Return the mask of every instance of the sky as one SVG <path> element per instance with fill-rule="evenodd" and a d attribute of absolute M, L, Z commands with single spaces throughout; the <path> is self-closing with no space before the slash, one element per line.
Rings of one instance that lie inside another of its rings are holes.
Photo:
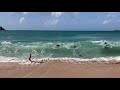
<path fill-rule="evenodd" d="M 81 31 L 86 30 L 117 30 L 115 29 L 119 30 L 120 28 L 120 12 L 0 12 L 0 26 L 1 26 L 8 30 L 83 30 Z"/>

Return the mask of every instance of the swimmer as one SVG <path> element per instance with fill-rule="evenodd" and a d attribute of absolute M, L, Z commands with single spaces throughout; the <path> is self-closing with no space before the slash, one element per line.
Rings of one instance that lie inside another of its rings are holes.
<path fill-rule="evenodd" d="M 107 48 L 105 49 L 109 48 L 109 44 L 108 46 L 107 42 L 103 43 L 105 44 L 104 48 Z"/>
<path fill-rule="evenodd" d="M 107 42 L 103 43 L 106 44 L 107 44 Z"/>
<path fill-rule="evenodd" d="M 75 46 L 74 44 L 73 48 L 77 48 L 76 44 Z"/>
<path fill-rule="evenodd" d="M 55 46 L 60 47 L 60 45 L 58 44 Z"/>

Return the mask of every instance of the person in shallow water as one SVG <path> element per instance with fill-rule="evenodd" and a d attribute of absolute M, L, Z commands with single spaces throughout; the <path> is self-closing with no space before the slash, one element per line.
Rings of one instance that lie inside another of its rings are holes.
<path fill-rule="evenodd" d="M 44 63 L 42 59 L 42 61 L 33 61 L 31 60 L 32 56 L 30 53 L 29 60 L 32 64 L 32 62 L 37 63 Z"/>
<path fill-rule="evenodd" d="M 32 62 L 31 57 L 32 57 L 30 53 L 29 60 L 31 62 Z"/>

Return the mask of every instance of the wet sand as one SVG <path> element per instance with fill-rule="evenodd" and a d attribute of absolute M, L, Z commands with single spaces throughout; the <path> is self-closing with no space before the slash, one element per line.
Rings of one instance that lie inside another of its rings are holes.
<path fill-rule="evenodd" d="M 0 78 L 120 78 L 120 63 L 118 62 L 83 62 L 75 63 L 56 61 L 48 61 L 50 62 L 46 62 L 38 64 L 27 64 L 11 63 L 0 63 Z"/>

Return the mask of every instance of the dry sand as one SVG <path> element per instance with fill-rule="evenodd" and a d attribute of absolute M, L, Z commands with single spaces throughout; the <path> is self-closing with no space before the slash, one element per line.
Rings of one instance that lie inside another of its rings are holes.
<path fill-rule="evenodd" d="M 120 64 L 117 62 L 95 62 L 73 63 L 69 63 L 57 61 L 51 61 L 47 62 L 39 64 L 27 64 L 11 63 L 0 63 L 0 78 L 120 78 Z"/>

